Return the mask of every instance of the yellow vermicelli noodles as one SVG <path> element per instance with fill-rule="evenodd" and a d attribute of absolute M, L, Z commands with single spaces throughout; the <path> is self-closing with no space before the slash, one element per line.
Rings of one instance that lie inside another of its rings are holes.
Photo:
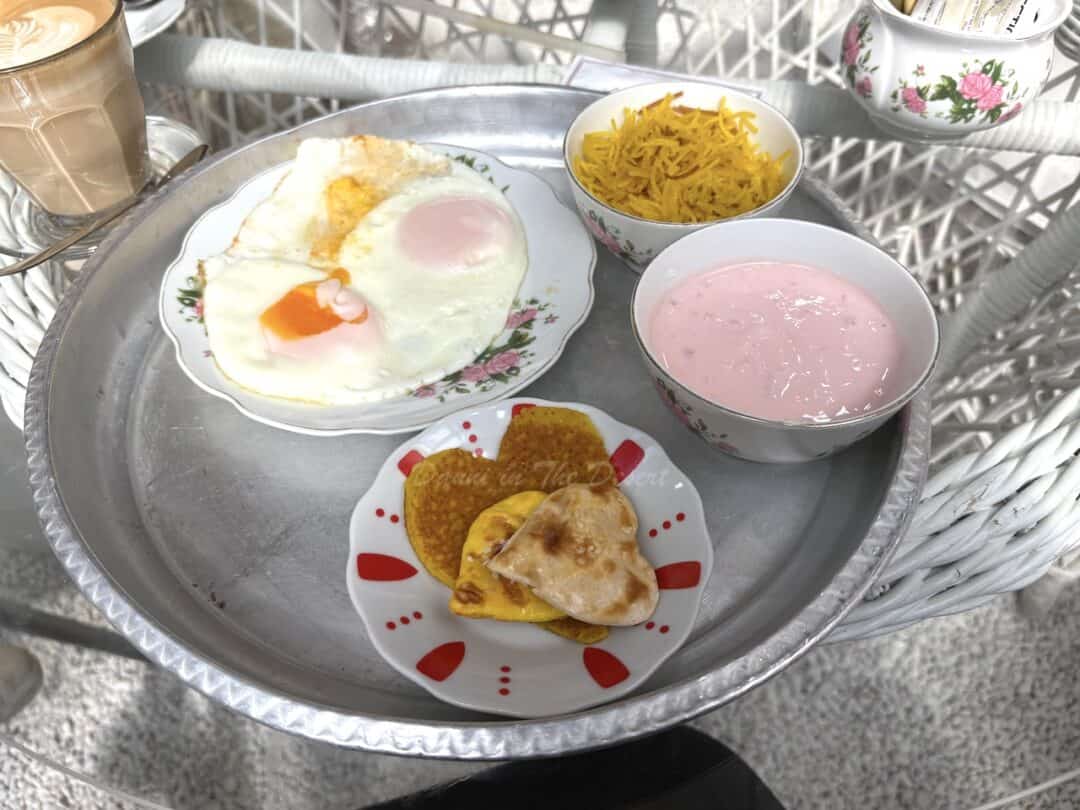
<path fill-rule="evenodd" d="M 757 132 L 752 111 L 732 112 L 722 98 L 716 111 L 675 105 L 679 93 L 668 95 L 640 110 L 624 110 L 624 121 L 608 130 L 586 133 L 581 155 L 573 160 L 574 175 L 590 194 L 618 211 L 649 220 L 680 223 L 700 223 L 733 217 L 757 208 L 777 196 L 784 188 L 783 164 L 790 154 L 788 150 L 775 159 L 752 139 Z"/>

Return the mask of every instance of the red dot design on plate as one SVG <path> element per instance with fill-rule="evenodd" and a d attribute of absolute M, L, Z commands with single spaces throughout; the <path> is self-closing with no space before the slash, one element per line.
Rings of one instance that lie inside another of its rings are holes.
<path fill-rule="evenodd" d="M 484 452 L 482 448 L 476 448 L 474 451 L 475 456 L 480 457 L 484 456 Z"/>
<path fill-rule="evenodd" d="M 412 615 L 412 619 L 405 615 L 400 616 L 396 622 L 391 620 L 386 622 L 385 625 L 387 629 L 392 631 L 396 629 L 399 625 L 403 627 L 409 625 L 413 620 L 418 621 L 422 620 L 423 614 L 419 611 L 414 611 Z"/>
<path fill-rule="evenodd" d="M 358 553 L 357 558 L 357 573 L 361 579 L 369 581 L 399 581 L 408 579 L 417 574 L 417 569 L 407 562 L 396 557 L 389 555 L 370 553 Z"/>
<path fill-rule="evenodd" d="M 669 632 L 669 628 L 670 629 L 668 625 L 661 625 L 659 629 L 660 634 L 665 634 Z"/>
<path fill-rule="evenodd" d="M 615 655 L 605 650 L 595 647 L 586 647 L 583 653 L 583 663 L 589 674 L 600 687 L 605 689 L 613 687 L 628 678 L 630 673 L 624 663 Z"/>
<path fill-rule="evenodd" d="M 400 517 L 396 514 L 391 514 L 390 519 L 391 523 L 397 523 L 400 521 Z"/>
<path fill-rule="evenodd" d="M 442 644 L 434 648 L 424 655 L 416 664 L 416 668 L 420 673 L 437 682 L 442 682 L 449 678 L 461 664 L 466 654 L 466 646 L 464 641 L 454 641 Z"/>
<path fill-rule="evenodd" d="M 684 561 L 666 565 L 656 569 L 656 577 L 659 588 L 669 590 L 691 588 L 697 586 L 701 577 L 701 564 L 697 561 Z"/>
<path fill-rule="evenodd" d="M 462 422 L 462 428 L 466 430 L 470 429 L 471 427 L 471 422 L 467 421 L 463 421 L 465 422 Z"/>
<path fill-rule="evenodd" d="M 385 511 L 384 509 L 380 507 L 375 510 L 376 517 L 381 518 L 385 516 Z"/>
<path fill-rule="evenodd" d="M 521 411 L 537 407 L 535 404 L 527 403 L 519 403 L 512 406 L 511 415 L 512 418 L 517 416 Z"/>
<path fill-rule="evenodd" d="M 479 440 L 478 439 L 477 435 L 471 433 L 468 437 L 468 441 L 471 443 L 475 443 Z"/>
<path fill-rule="evenodd" d="M 633 472 L 643 459 L 645 454 L 643 449 L 635 441 L 627 439 L 619 445 L 609 459 L 615 471 L 617 482 L 621 483 Z"/>
<path fill-rule="evenodd" d="M 498 678 L 498 682 L 501 684 L 510 684 L 512 679 L 509 675 L 505 674 Z M 511 690 L 505 686 L 503 686 L 497 689 L 499 695 L 504 696 L 509 695 Z M 508 673 L 511 671 L 511 667 L 507 665 L 500 666 L 500 671 L 504 673 Z"/>
<path fill-rule="evenodd" d="M 671 530 L 673 526 L 671 520 L 663 520 L 660 527 L 665 531 Z M 651 528 L 647 531 L 650 538 L 654 538 L 658 536 L 659 532 L 658 528 Z M 679 512 L 675 517 L 676 522 L 683 522 L 686 517 L 685 513 Z"/>
<path fill-rule="evenodd" d="M 655 622 L 650 621 L 645 624 L 645 629 L 648 630 L 652 630 L 655 626 Z"/>
<path fill-rule="evenodd" d="M 406 455 L 401 458 L 398 463 L 398 468 L 407 478 L 414 466 L 424 459 L 424 455 L 415 449 L 409 451 Z"/>

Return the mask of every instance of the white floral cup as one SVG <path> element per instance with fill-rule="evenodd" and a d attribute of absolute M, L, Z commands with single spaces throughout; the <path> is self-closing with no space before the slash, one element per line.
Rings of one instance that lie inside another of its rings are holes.
<path fill-rule="evenodd" d="M 842 37 L 840 62 L 845 83 L 879 128 L 897 138 L 920 141 L 948 141 L 1003 124 L 1015 118 L 1042 90 L 1050 75 L 1054 49 L 1054 33 L 1067 17 L 1071 8 L 1070 0 L 1048 0 L 1034 32 L 1024 37 L 956 32 L 911 19 L 894 8 L 889 0 L 867 0 L 852 15 Z"/>
<path fill-rule="evenodd" d="M 572 181 L 571 186 L 576 205 L 585 225 L 600 243 L 635 272 L 640 273 L 661 250 L 686 235 L 715 223 L 673 223 L 644 219 L 617 211 L 593 197 L 574 176 L 573 163 L 581 152 L 585 134 L 607 128 L 612 122 L 621 123 L 626 109 L 639 109 L 669 94 L 682 93 L 680 103 L 690 106 L 715 109 L 724 98 L 730 110 L 754 112 L 759 146 L 776 157 L 789 150 L 790 155 L 783 167 L 785 186 L 778 195 L 764 205 L 726 221 L 777 215 L 798 184 L 803 169 L 804 155 L 801 140 L 793 125 L 775 108 L 757 98 L 721 85 L 698 82 L 672 81 L 635 86 L 603 96 L 582 111 L 568 129 L 564 141 L 564 162 Z"/>

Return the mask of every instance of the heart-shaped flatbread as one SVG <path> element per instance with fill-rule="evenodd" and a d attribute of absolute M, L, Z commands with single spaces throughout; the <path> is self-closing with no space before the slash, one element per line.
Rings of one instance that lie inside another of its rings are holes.
<path fill-rule="evenodd" d="M 637 541 L 638 520 L 631 503 L 611 482 L 596 485 L 574 484 L 554 492 L 534 510 L 502 549 L 488 561 L 487 567 L 498 575 L 527 586 L 539 598 L 579 620 L 593 624 L 619 626 L 633 625 L 645 621 L 655 610 L 659 596 L 657 579 L 653 568 L 641 553 Z"/>

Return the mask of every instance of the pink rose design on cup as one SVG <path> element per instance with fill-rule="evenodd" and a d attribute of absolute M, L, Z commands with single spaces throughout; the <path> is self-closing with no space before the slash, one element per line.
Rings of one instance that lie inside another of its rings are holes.
<path fill-rule="evenodd" d="M 925 66 L 919 65 L 912 72 L 914 79 L 901 77 L 898 86 L 891 93 L 893 113 L 905 110 L 926 118 L 932 107 L 934 118 L 945 119 L 948 123 L 983 128 L 1009 120 L 1019 114 L 1022 108 L 1015 93 L 1019 93 L 1015 69 L 1002 60 L 992 59 L 984 62 L 977 59 L 962 64 L 962 70 L 954 74 L 944 73 L 937 80 L 920 85 L 916 78 L 925 74 Z"/>
<path fill-rule="evenodd" d="M 431 397 L 435 395 L 434 387 L 430 385 L 426 385 L 418 388 L 414 391 L 414 396 L 422 398 Z"/>
<path fill-rule="evenodd" d="M 994 85 L 993 80 L 987 74 L 980 72 L 971 72 L 964 76 L 959 85 L 959 92 L 965 98 L 971 100 L 980 100 Z"/>
<path fill-rule="evenodd" d="M 196 318 L 201 319 L 203 318 L 204 310 L 204 303 L 202 298 L 200 298 L 196 301 L 194 310 Z"/>
<path fill-rule="evenodd" d="M 863 97 L 870 97 L 873 91 L 871 78 L 869 76 L 865 76 L 856 83 L 855 89 L 858 94 Z"/>
<path fill-rule="evenodd" d="M 539 311 L 535 307 L 510 313 L 507 319 L 506 328 L 510 329 L 514 329 L 535 319 Z"/>
<path fill-rule="evenodd" d="M 979 111 L 985 112 L 993 109 L 1002 103 L 1003 92 L 1004 88 L 999 84 L 993 84 L 977 101 L 976 106 Z"/>
<path fill-rule="evenodd" d="M 917 87 L 904 87 L 901 92 L 901 99 L 906 109 L 915 114 L 921 114 L 925 112 L 927 107 L 926 101 L 920 96 Z"/>
<path fill-rule="evenodd" d="M 465 367 L 461 373 L 462 378 L 467 381 L 475 383 L 480 382 L 488 378 L 489 374 L 484 365 L 474 364 Z"/>
<path fill-rule="evenodd" d="M 494 375 L 507 372 L 509 370 L 518 366 L 520 358 L 516 351 L 511 350 L 500 353 L 484 364 L 483 369 L 487 375 Z"/>

